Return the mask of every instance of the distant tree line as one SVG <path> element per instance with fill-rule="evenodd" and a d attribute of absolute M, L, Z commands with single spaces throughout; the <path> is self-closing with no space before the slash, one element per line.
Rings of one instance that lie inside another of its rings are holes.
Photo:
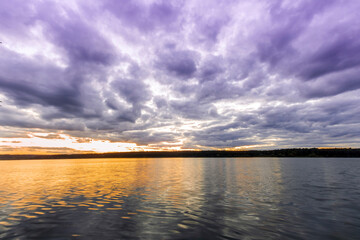
<path fill-rule="evenodd" d="M 345 158 L 360 158 L 360 149 L 342 148 L 327 149 L 309 148 L 295 148 L 291 149 L 263 150 L 237 151 L 176 151 L 136 152 L 127 152 L 83 154 L 69 154 L 47 155 L 0 155 L 0 160 L 34 159 L 68 159 L 91 158 L 186 158 L 190 157 L 195 158 L 221 158 L 244 157 L 304 157 Z"/>

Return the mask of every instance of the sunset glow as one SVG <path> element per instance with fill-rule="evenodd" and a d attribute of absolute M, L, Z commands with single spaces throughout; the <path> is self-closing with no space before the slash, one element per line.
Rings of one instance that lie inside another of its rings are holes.
<path fill-rule="evenodd" d="M 182 144 L 181 142 L 177 143 L 168 143 L 164 142 L 159 146 L 139 146 L 135 143 L 117 142 L 112 142 L 105 140 L 97 140 L 86 138 L 77 138 L 62 134 L 56 135 L 56 139 L 52 134 L 30 134 L 25 138 L 0 138 L 0 148 L 3 154 L 32 154 L 67 153 L 92 153 L 115 152 L 144 151 L 168 151 L 181 150 Z M 185 149 L 189 151 L 194 149 Z M 50 136 L 53 138 L 46 138 Z"/>

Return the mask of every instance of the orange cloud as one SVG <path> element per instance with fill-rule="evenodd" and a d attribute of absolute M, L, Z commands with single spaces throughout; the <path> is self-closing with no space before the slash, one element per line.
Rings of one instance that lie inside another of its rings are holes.
<path fill-rule="evenodd" d="M 180 150 L 182 150 L 182 142 L 175 144 L 164 143 L 163 145 L 156 145 L 140 146 L 135 143 L 123 142 L 113 142 L 106 140 L 97 140 L 90 138 L 81 138 L 75 137 L 65 134 L 43 133 L 28 133 L 27 137 L 17 138 L 0 138 L 0 154 L 59 154 L 82 153 L 92 153 L 115 152 L 144 151 Z"/>

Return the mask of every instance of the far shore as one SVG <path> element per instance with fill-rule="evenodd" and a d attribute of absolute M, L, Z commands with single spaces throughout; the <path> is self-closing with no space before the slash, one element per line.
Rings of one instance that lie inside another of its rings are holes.
<path fill-rule="evenodd" d="M 94 158 L 191 158 L 223 158 L 246 157 L 309 157 L 340 158 L 360 158 L 360 148 L 353 149 L 349 148 L 333 148 L 329 149 L 309 148 L 296 148 L 292 149 L 261 150 L 237 151 L 165 151 L 143 152 L 126 152 L 104 153 L 82 154 L 67 154 L 45 155 L 0 155 L 0 160 L 19 160 L 42 159 L 71 159 Z"/>

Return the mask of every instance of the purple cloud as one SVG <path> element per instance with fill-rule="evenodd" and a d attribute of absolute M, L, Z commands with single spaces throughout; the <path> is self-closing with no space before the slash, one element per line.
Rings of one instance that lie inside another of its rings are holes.
<path fill-rule="evenodd" d="M 158 30 L 159 27 L 165 30 L 170 30 L 172 25 L 175 24 L 179 16 L 180 9 L 174 4 L 170 1 L 160 1 L 148 4 L 143 3 L 135 0 L 126 1 L 106 0 L 103 7 L 108 11 L 112 13 L 115 17 L 119 18 L 124 25 L 128 25 L 136 27 L 140 32 L 146 32 Z"/>
<path fill-rule="evenodd" d="M 360 97 L 360 45 L 358 39 L 360 35 L 360 2 L 353 0 L 345 2 L 340 0 L 252 1 L 191 1 L 134 0 L 128 1 L 107 0 L 102 2 L 78 0 L 71 2 L 56 2 L 51 3 L 39 1 L 13 2 L 5 1 L 0 3 L 0 42 L 0 96 L 2 103 L 0 110 L 0 134 L 7 136 L 20 136 L 32 131 L 62 132 L 74 136 L 158 145 L 166 143 L 182 143 L 184 148 L 223 148 L 256 145 L 265 148 L 331 146 L 359 147 L 360 111 L 359 105 Z"/>

